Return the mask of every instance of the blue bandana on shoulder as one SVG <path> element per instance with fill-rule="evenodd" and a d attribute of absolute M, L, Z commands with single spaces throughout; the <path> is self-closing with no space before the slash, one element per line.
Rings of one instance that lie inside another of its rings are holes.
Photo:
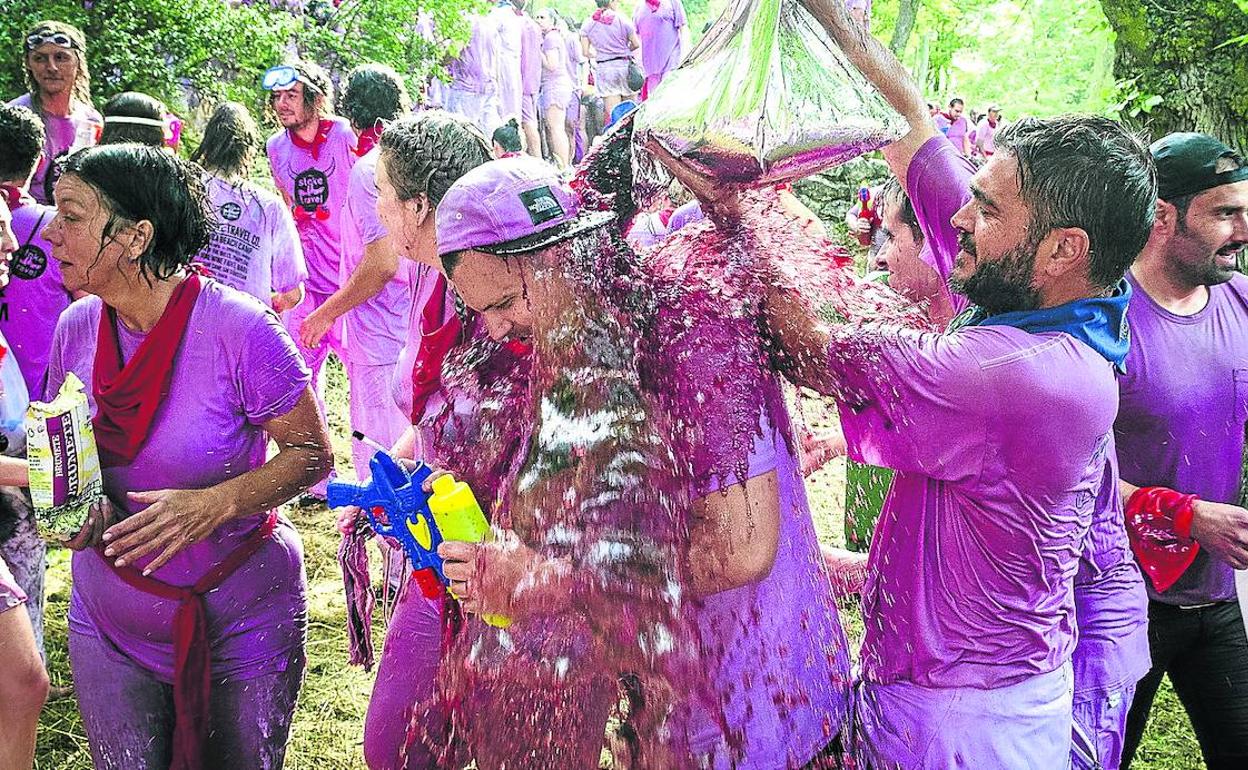
<path fill-rule="evenodd" d="M 1086 344 L 1110 362 L 1119 373 L 1125 372 L 1124 362 L 1129 346 L 1129 329 L 1125 313 L 1133 290 L 1123 278 L 1109 296 L 1076 300 L 1059 306 L 1029 311 L 1015 311 L 990 316 L 981 308 L 973 305 L 950 322 L 949 331 L 972 326 L 1002 325 L 1015 327 L 1034 334 L 1056 331 L 1064 332 Z"/>

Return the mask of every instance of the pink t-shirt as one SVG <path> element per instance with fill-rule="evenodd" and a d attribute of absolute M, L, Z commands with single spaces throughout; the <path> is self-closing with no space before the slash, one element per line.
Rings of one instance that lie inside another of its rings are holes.
<path fill-rule="evenodd" d="M 308 274 L 307 289 L 321 295 L 330 295 L 340 286 L 342 210 L 346 201 L 350 171 L 357 158 L 355 154 L 356 137 L 348 122 L 343 117 L 328 118 L 333 123 L 324 142 L 313 156 L 312 149 L 297 146 L 286 129 L 275 134 L 267 141 L 267 153 L 275 183 L 290 206 L 302 244 Z"/>
<path fill-rule="evenodd" d="M 598 21 L 591 17 L 582 26 L 581 35 L 588 38 L 593 48 L 595 61 L 604 62 L 609 60 L 631 58 L 632 52 L 629 46 L 629 39 L 637 31 L 633 22 L 623 15 L 605 12 L 602 21 Z"/>
<path fill-rule="evenodd" d="M 217 224 L 208 245 L 197 257 L 215 279 L 231 287 L 252 295 L 269 305 L 272 293 L 290 291 L 308 278 L 301 242 L 289 209 L 279 197 L 247 181 L 232 182 L 212 176 L 206 184 Z"/>
<path fill-rule="evenodd" d="M 378 294 L 348 312 L 345 317 L 347 340 L 355 362 L 371 365 L 394 364 L 406 339 L 412 298 L 407 282 L 407 270 L 401 267 L 396 277 L 387 283 Z M 365 246 L 387 237 L 387 232 L 375 211 L 378 194 L 376 184 L 376 167 L 380 149 L 374 148 L 357 162 L 351 172 L 342 234 L 343 252 L 342 257 L 343 283 L 363 260 Z"/>
<path fill-rule="evenodd" d="M 95 145 L 103 128 L 103 117 L 91 105 L 75 104 L 69 116 L 63 117 L 51 115 L 45 112 L 40 115 L 45 129 L 45 140 L 44 149 L 29 187 L 31 195 L 40 203 L 49 204 L 53 203 L 53 190 L 58 174 L 54 164 L 75 150 Z M 33 110 L 30 94 L 24 94 L 9 102 L 13 106 L 20 106 Z"/>
<path fill-rule="evenodd" d="M 552 61 L 553 66 L 549 67 L 542 61 L 541 80 L 541 87 L 543 91 L 572 90 L 574 81 L 569 77 L 569 68 L 567 58 L 567 47 L 562 34 L 556 29 L 552 29 L 544 35 L 541 47 L 541 53 Z"/>
<path fill-rule="evenodd" d="M 0 331 L 10 344 L 32 399 L 37 399 L 42 392 L 42 384 L 58 316 L 70 305 L 70 297 L 64 286 L 58 262 L 52 258 L 50 246 L 42 236 L 42 231 L 57 213 L 54 208 L 36 203 L 30 197 L 24 197 L 21 205 L 12 210 L 12 225 L 19 248 L 10 258 L 10 281 L 7 287 L 0 290 Z"/>
<path fill-rule="evenodd" d="M 532 18 L 526 14 L 521 17 L 523 22 L 523 32 L 521 40 L 521 79 L 522 93 L 527 96 L 531 96 L 537 93 L 544 79 L 542 60 L 540 53 L 543 45 L 543 35 L 540 28 Z"/>
<path fill-rule="evenodd" d="M 253 298 L 208 279 L 196 301 L 176 357 L 168 395 L 157 412 L 148 439 L 130 465 L 104 469 L 105 490 L 124 518 L 140 510 L 126 496 L 132 491 L 168 489 L 204 489 L 257 468 L 265 462 L 268 439 L 263 423 L 289 413 L 309 386 L 311 374 L 277 316 Z M 296 649 L 302 647 L 306 625 L 305 581 L 300 540 L 292 525 L 282 517 L 276 531 L 252 558 L 206 597 L 214 677 L 248 678 L 284 670 Z M 172 623 L 177 603 L 149 595 L 126 585 L 93 549 L 74 553 L 69 625 L 74 632 L 102 638 L 123 656 L 168 683 L 174 665 Z M 70 371 L 82 380 L 90 397 L 94 356 L 103 303 L 92 295 L 74 303 L 62 316 L 56 330 L 49 367 L 47 394 L 55 394 Z M 153 575 L 169 585 L 190 587 L 243 541 L 267 514 L 256 514 L 221 525 L 202 542 L 187 547 Z M 127 359 L 134 354 L 144 337 L 117 323 L 122 352 Z"/>
<path fill-rule="evenodd" d="M 646 76 L 662 75 L 676 68 L 679 64 L 682 56 L 680 31 L 688 23 L 681 0 L 659 0 L 658 7 L 653 9 L 643 0 L 635 12 L 633 20 L 641 42 L 641 63 Z"/>
<path fill-rule="evenodd" d="M 585 59 L 582 47 L 579 38 L 573 31 L 561 31 L 566 47 L 566 60 L 567 70 L 574 90 L 579 91 L 582 81 L 581 66 Z"/>
<path fill-rule="evenodd" d="M 943 113 L 937 113 L 934 119 L 937 128 L 959 152 L 963 152 L 963 141 L 967 138 L 970 128 L 968 119 L 963 115 L 952 121 Z"/>

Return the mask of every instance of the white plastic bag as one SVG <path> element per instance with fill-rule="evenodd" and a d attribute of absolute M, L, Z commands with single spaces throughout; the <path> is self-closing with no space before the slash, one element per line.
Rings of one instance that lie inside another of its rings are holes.
<path fill-rule="evenodd" d="M 727 182 L 765 185 L 789 181 L 844 162 L 896 140 L 906 131 L 906 124 L 848 59 L 798 0 L 734 0 L 681 67 L 669 74 L 636 114 L 635 139 L 643 143 L 652 138 L 695 169 Z"/>

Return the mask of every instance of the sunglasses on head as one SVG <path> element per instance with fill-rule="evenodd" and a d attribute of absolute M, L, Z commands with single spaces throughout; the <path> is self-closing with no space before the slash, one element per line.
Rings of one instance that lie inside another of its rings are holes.
<path fill-rule="evenodd" d="M 51 44 L 60 47 L 78 49 L 77 43 L 67 34 L 63 32 L 49 31 L 47 32 L 38 32 L 30 34 L 26 39 L 27 50 L 33 50 L 45 44 Z"/>
<path fill-rule="evenodd" d="M 283 90 L 289 88 L 296 82 L 302 82 L 308 89 L 321 94 L 321 90 L 304 76 L 300 74 L 296 68 L 286 65 L 280 65 L 269 68 L 263 75 L 261 85 L 265 91 Z"/>

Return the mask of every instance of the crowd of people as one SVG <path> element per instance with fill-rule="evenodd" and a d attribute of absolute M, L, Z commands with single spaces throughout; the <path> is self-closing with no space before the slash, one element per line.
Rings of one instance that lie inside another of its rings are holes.
<path fill-rule="evenodd" d="M 882 154 L 895 177 L 874 194 L 888 290 L 849 277 L 846 256 L 788 189 L 743 190 L 699 174 L 655 144 L 645 146 L 673 178 L 659 202 L 635 200 L 626 173 L 591 174 L 594 164 L 629 156 L 628 100 L 644 98 L 679 61 L 684 20 L 679 0 L 644 0 L 631 20 L 608 0 L 582 26 L 505 1 L 474 22 L 445 89 L 415 110 L 401 75 L 382 64 L 360 65 L 336 82 L 317 64 L 293 59 L 255 75 L 277 129 L 267 138 L 243 104 L 218 105 L 189 161 L 177 157 L 180 125 L 159 100 L 129 91 L 92 107 L 87 38 L 68 23 L 41 21 L 23 39 L 29 91 L 0 109 L 0 332 L 34 401 L 85 382 L 107 493 L 74 539 L 68 629 L 73 688 L 96 768 L 280 768 L 308 661 L 306 580 L 299 533 L 278 507 L 302 495 L 323 500 L 334 463 L 324 411 L 325 361 L 332 352 L 346 367 L 355 476 L 367 480 L 375 445 L 464 479 L 492 517 L 494 540 L 440 544 L 450 594 L 406 580 L 402 551 L 382 542 L 400 589 L 377 661 L 371 652 L 366 519 L 353 507 L 338 511 L 353 660 L 377 669 L 361 737 L 369 768 L 587 768 L 608 748 L 617 768 L 1129 768 L 1162 677 L 1171 677 L 1210 768 L 1240 768 L 1248 758 L 1248 642 L 1233 570 L 1248 567 L 1248 521 L 1242 475 L 1248 402 L 1248 282 L 1236 269 L 1248 243 L 1248 164 L 1214 136 L 1177 132 L 1148 145 L 1113 120 L 1082 115 L 1020 120 L 1005 130 L 994 106 L 972 134 L 959 99 L 935 116 L 898 60 L 866 32 L 870 3 L 806 0 L 807 9 L 909 126 Z M 0 767 L 30 767 L 48 682 L 43 659 L 45 543 L 37 534 L 24 460 L 0 456 Z M 842 436 L 817 450 L 893 471 L 864 555 L 819 547 L 803 478 L 816 465 L 785 395 L 787 381 L 837 406 Z M 832 315 L 785 268 L 796 254 L 854 294 L 878 291 L 895 313 L 865 314 L 848 301 Z M 866 634 L 854 668 L 835 599 L 858 592 Z M 586 98 L 589 76 L 613 127 L 590 149 Z M 252 180 L 263 150 L 276 194 Z M 742 247 L 758 275 L 741 276 Z M 586 154 L 573 183 L 565 169 Z"/>

